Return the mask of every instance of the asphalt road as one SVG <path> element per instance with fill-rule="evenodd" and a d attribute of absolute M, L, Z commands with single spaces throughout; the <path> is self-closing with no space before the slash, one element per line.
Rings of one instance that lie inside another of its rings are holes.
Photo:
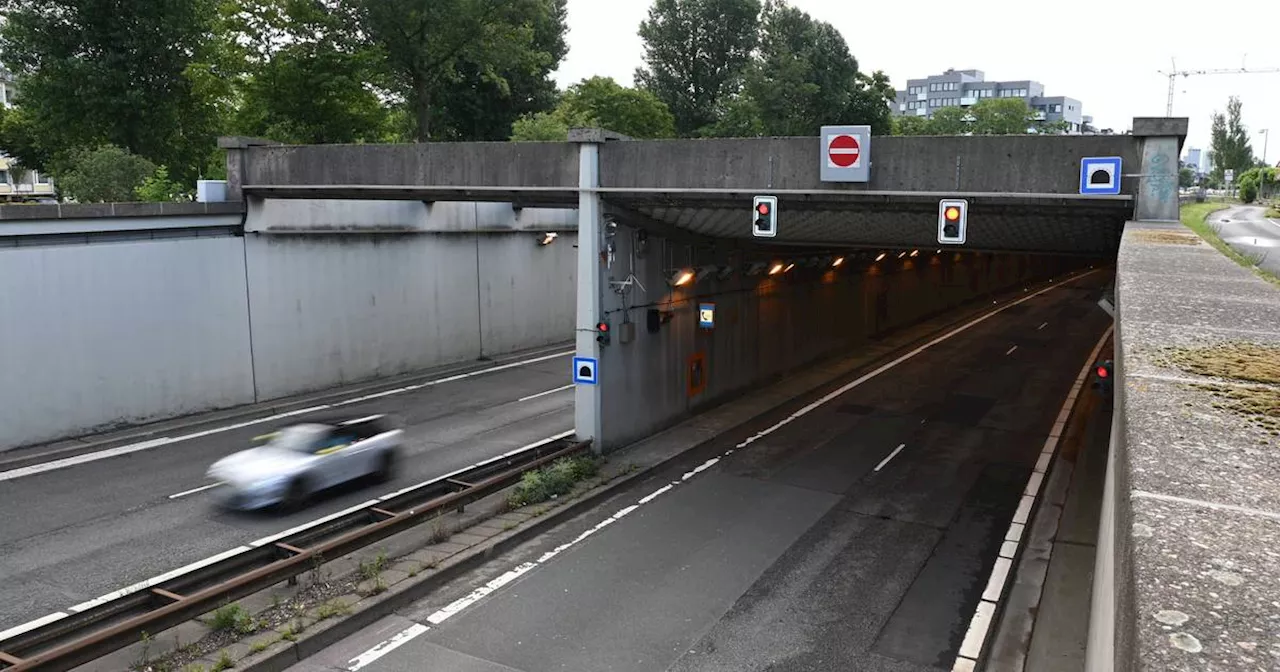
<path fill-rule="evenodd" d="M 392 483 L 343 489 L 292 515 L 227 513 L 214 506 L 214 489 L 170 497 L 209 484 L 204 472 L 214 460 L 249 446 L 252 438 L 280 425 L 306 419 L 307 415 L 231 430 L 142 451 L 0 481 L 0 631 L 92 599 L 271 534 L 286 530 L 377 496 L 430 479 L 573 428 L 571 388 L 534 396 L 570 383 L 567 355 L 323 411 L 319 413 L 397 414 L 405 424 L 406 442 L 398 475 Z"/>
<path fill-rule="evenodd" d="M 1212 214 L 1209 218 L 1210 223 L 1218 230 L 1220 237 L 1238 252 L 1272 274 L 1280 276 L 1280 221 L 1264 217 L 1267 209 L 1255 206 L 1237 206 Z"/>
<path fill-rule="evenodd" d="M 707 461 L 780 421 L 829 390 L 802 398 L 680 458 L 679 462 L 399 612 L 291 668 L 295 672 L 322 670 L 494 672 L 598 671 L 602 672 L 830 670 L 950 670 L 1033 466 L 1072 382 L 1110 319 L 1095 303 L 1109 277 L 1101 273 L 1018 305 L 915 356 L 715 463 Z M 479 598 L 458 611 L 441 609 L 470 594 Z M 548 560 L 544 554 L 562 544 L 573 544 Z M 575 543 L 586 530 L 599 530 Z"/>

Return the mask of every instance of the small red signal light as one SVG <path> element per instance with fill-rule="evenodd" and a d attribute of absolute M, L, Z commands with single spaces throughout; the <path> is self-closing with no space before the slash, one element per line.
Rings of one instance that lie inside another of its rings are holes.
<path fill-rule="evenodd" d="M 603 333 L 609 331 L 609 326 L 607 322 L 602 322 L 597 325 L 597 330 Z"/>
<path fill-rule="evenodd" d="M 757 211 L 762 215 L 769 215 L 769 204 L 761 202 L 757 207 Z"/>
<path fill-rule="evenodd" d="M 1107 366 L 1099 365 L 1096 370 L 1097 376 L 1100 378 L 1107 378 L 1109 375 L 1109 370 Z"/>

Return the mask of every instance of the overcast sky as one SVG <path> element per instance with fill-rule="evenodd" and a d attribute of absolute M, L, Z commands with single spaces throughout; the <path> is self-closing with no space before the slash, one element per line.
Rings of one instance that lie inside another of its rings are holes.
<path fill-rule="evenodd" d="M 1183 0 L 1114 0 L 1102 3 L 1029 3 L 1010 0 L 863 2 L 847 0 L 791 0 L 791 4 L 840 29 L 863 71 L 885 70 L 897 88 L 904 88 L 906 80 L 940 73 L 948 68 L 982 70 L 988 80 L 1032 79 L 1045 85 L 1046 94 L 1078 98 L 1099 127 L 1127 130 L 1134 116 L 1164 116 L 1169 80 L 1157 72 L 1169 70 L 1174 57 L 1179 70 L 1280 66 L 1280 1 L 1256 0 L 1216 4 Z M 569 0 L 570 51 L 556 77 L 561 87 L 594 75 L 609 76 L 629 86 L 644 52 L 636 28 L 647 15 L 651 0 Z M 1266 155 L 1272 166 L 1280 159 L 1280 73 L 1178 77 L 1173 115 L 1190 117 L 1189 146 L 1209 148 L 1210 114 L 1225 107 L 1228 95 L 1241 97 L 1244 121 L 1251 133 L 1255 154 L 1262 153 L 1264 136 L 1256 131 L 1269 127 L 1275 135 Z M 1108 47 L 1108 36 L 1123 36 L 1123 40 Z"/>

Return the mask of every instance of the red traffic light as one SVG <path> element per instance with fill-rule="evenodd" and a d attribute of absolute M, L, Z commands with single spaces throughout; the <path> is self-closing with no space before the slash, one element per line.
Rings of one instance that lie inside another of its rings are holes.
<path fill-rule="evenodd" d="M 757 206 L 757 210 L 760 215 L 768 215 L 770 208 L 768 203 L 761 202 Z"/>
<path fill-rule="evenodd" d="M 597 330 L 602 333 L 605 333 L 609 331 L 609 324 L 606 322 L 601 322 L 597 324 Z"/>
<path fill-rule="evenodd" d="M 1104 365 L 1098 365 L 1096 369 L 1096 373 L 1099 378 L 1105 378 L 1109 377 L 1110 372 L 1108 367 Z"/>
<path fill-rule="evenodd" d="M 960 209 L 954 206 L 945 208 L 945 218 L 949 221 L 958 221 L 960 214 Z"/>

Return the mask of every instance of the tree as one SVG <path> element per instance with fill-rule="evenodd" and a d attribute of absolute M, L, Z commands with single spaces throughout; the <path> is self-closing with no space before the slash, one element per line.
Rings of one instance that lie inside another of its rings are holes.
<path fill-rule="evenodd" d="M 911 136 L 916 135 L 929 135 L 931 131 L 929 121 L 926 117 L 918 116 L 912 114 L 893 118 L 893 135 Z"/>
<path fill-rule="evenodd" d="M 384 53 L 390 71 L 389 84 L 392 91 L 408 105 L 413 123 L 413 136 L 420 141 L 449 136 L 448 127 L 436 129 L 436 122 L 443 119 L 450 85 L 466 78 L 465 66 L 503 95 L 511 95 L 511 81 L 502 74 L 517 71 L 550 71 L 559 64 L 555 54 L 534 42 L 535 28 L 546 15 L 555 12 L 558 5 L 554 0 L 355 0 L 357 21 L 361 34 Z"/>
<path fill-rule="evenodd" d="M 973 119 L 970 131 L 976 135 L 1003 135 L 1026 134 L 1029 128 L 1035 126 L 1034 114 L 1022 98 L 986 98 L 969 107 L 968 111 Z"/>
<path fill-rule="evenodd" d="M 1250 146 L 1248 133 L 1241 120 L 1241 101 L 1233 95 L 1228 102 L 1226 114 L 1216 113 L 1212 116 L 1211 137 L 1211 144 L 1214 154 L 1213 176 L 1218 180 L 1223 180 L 1224 169 L 1234 169 L 1238 177 L 1253 165 L 1253 153 Z"/>
<path fill-rule="evenodd" d="M 1182 167 L 1179 172 L 1179 186 L 1182 188 L 1188 188 L 1195 185 L 1196 179 L 1196 175 L 1194 170 L 1187 167 Z"/>
<path fill-rule="evenodd" d="M 157 167 L 151 162 L 122 148 L 111 145 L 103 145 L 93 149 L 80 149 L 71 151 L 68 158 L 68 167 L 59 175 L 58 186 L 62 192 L 80 202 L 126 202 L 136 200 L 137 189 L 150 177 L 157 175 Z"/>
<path fill-rule="evenodd" d="M 929 131 L 931 135 L 961 135 L 969 132 L 970 124 L 968 112 L 964 108 L 951 106 L 941 108 L 935 111 L 929 121 Z"/>
<path fill-rule="evenodd" d="M 204 67 L 215 40 L 210 36 L 217 16 L 217 0 L 132 0 L 125 10 L 117 0 L 0 0 L 0 8 L 6 19 L 0 31 L 0 51 L 22 90 L 21 115 L 4 127 L 5 149 L 30 166 L 50 173 L 67 164 L 73 149 L 108 142 L 174 167 L 175 173 L 185 180 L 195 176 L 210 157 L 220 117 L 220 101 L 211 94 L 224 90 L 213 67 Z"/>
<path fill-rule="evenodd" d="M 512 140 L 565 140 L 570 127 L 599 126 L 636 138 L 665 138 L 674 136 L 674 119 L 667 106 L 648 91 L 623 87 L 610 78 L 594 77 L 571 86 L 553 112 L 530 115 L 517 122 L 512 135 Z"/>
<path fill-rule="evenodd" d="M 183 200 L 189 192 L 181 183 L 169 179 L 168 169 L 164 166 L 159 166 L 153 175 L 145 178 L 140 185 L 136 187 L 135 192 L 138 200 L 146 202 L 167 202 Z"/>
<path fill-rule="evenodd" d="M 389 111 L 380 98 L 379 82 L 385 81 L 382 57 L 378 50 L 351 37 L 348 25 L 352 18 L 345 5 L 327 6 L 324 0 L 243 0 L 234 18 L 236 29 L 251 50 L 244 56 L 250 72 L 242 86 L 242 101 L 235 118 L 236 132 L 300 144 L 372 142 L 392 137 Z"/>
<path fill-rule="evenodd" d="M 462 61 L 457 66 L 458 77 L 445 85 L 437 110 L 439 129 L 448 137 L 467 140 L 493 141 L 506 139 L 512 132 L 514 121 L 528 115 L 550 111 L 557 103 L 558 93 L 552 74 L 567 53 L 567 0 L 552 0 L 547 11 L 535 13 L 532 25 L 531 47 L 533 52 L 546 56 L 516 64 L 498 73 L 498 78 L 488 77 L 485 64 Z"/>
<path fill-rule="evenodd" d="M 745 75 L 744 95 L 751 100 L 760 117 L 760 124 L 768 135 L 815 135 L 823 123 L 871 124 L 873 133 L 882 134 L 891 131 L 890 103 L 896 96 L 887 77 L 881 71 L 868 76 L 859 72 L 857 63 L 839 32 L 830 24 L 812 19 L 808 14 L 777 0 L 770 0 L 763 11 L 761 44 L 758 59 Z"/>
<path fill-rule="evenodd" d="M 644 67 L 636 70 L 635 81 L 666 104 L 674 115 L 676 131 L 682 138 L 693 135 L 719 121 L 724 107 L 741 88 L 741 78 L 757 42 L 761 6 L 758 0 L 656 0 L 650 9 L 647 19 L 641 23 L 639 34 L 644 42 Z"/>

